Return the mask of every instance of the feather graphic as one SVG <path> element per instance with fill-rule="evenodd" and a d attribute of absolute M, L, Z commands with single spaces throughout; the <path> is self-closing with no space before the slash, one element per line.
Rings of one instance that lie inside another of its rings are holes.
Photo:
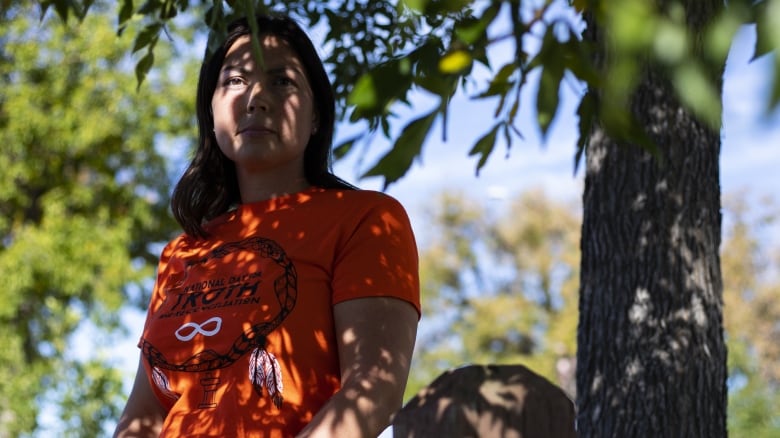
<path fill-rule="evenodd" d="M 166 375 L 157 367 L 152 367 L 152 379 L 159 390 L 165 395 L 169 397 L 174 400 L 179 400 L 180 395 L 175 393 L 171 390 L 169 381 Z"/>
<path fill-rule="evenodd" d="M 273 354 L 269 353 L 263 349 L 257 348 L 252 353 L 249 364 L 249 378 L 258 394 L 262 396 L 262 388 L 265 387 L 274 404 L 277 408 L 281 407 L 283 400 L 283 386 L 281 372 L 279 364 L 277 360 Z"/>

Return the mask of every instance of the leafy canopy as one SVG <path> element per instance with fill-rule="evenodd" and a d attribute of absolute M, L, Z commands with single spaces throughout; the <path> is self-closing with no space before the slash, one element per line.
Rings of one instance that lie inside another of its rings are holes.
<path fill-rule="evenodd" d="M 158 50 L 157 68 L 149 74 L 146 86 L 135 93 L 137 82 L 129 52 L 130 40 L 118 39 L 105 11 L 96 10 L 79 25 L 43 18 L 30 8 L 12 6 L 2 11 L 0 31 L 0 75 L 4 85 L 0 101 L 0 233 L 0 278 L 4 279 L 0 294 L 0 330 L 3 347 L 0 351 L 0 436 L 16 436 L 36 430 L 40 405 L 57 405 L 56 412 L 71 435 L 99 436 L 102 424 L 117 417 L 122 398 L 122 378 L 102 351 L 83 351 L 76 335 L 90 326 L 96 327 L 96 344 L 108 348 L 120 325 L 118 310 L 124 303 L 143 303 L 158 255 L 151 244 L 169 239 L 176 227 L 168 211 L 169 168 L 161 149 L 164 138 L 192 138 L 193 84 L 178 80 L 169 71 L 170 51 Z"/>
<path fill-rule="evenodd" d="M 310 28 L 326 28 L 323 41 L 343 120 L 366 123 L 369 129 L 337 146 L 336 157 L 344 156 L 361 143 L 366 147 L 377 133 L 393 142 L 393 146 L 364 176 L 383 176 L 387 186 L 402 177 L 418 157 L 435 121 L 440 120 L 446 138 L 449 103 L 455 92 L 463 92 L 475 99 L 495 100 L 495 123 L 475 141 L 469 153 L 477 159 L 477 172 L 501 142 L 509 150 L 514 140 L 522 138 L 516 119 L 524 89 L 535 94 L 536 123 L 544 138 L 558 114 L 560 88 L 570 83 L 583 95 L 577 114 L 580 120 L 575 164 L 579 162 L 594 120 L 598 120 L 613 138 L 655 150 L 643 129 L 626 109 L 645 60 L 659 62 L 667 68 L 679 98 L 702 119 L 719 128 L 721 113 L 719 80 L 734 33 L 744 24 L 755 23 L 758 38 L 754 57 L 761 57 L 780 45 L 780 31 L 773 23 L 780 22 L 780 0 L 732 0 L 716 21 L 704 27 L 687 19 L 684 5 L 696 0 L 665 1 L 663 6 L 643 0 L 540 0 L 525 2 L 518 0 L 351 0 L 347 1 L 197 0 L 121 0 L 117 18 L 117 30 L 120 35 L 129 24 L 139 20 L 145 26 L 135 37 L 132 51 L 145 53 L 136 64 L 137 81 L 142 82 L 154 63 L 154 52 L 173 19 L 189 12 L 201 17 L 200 30 L 209 31 L 211 45 L 224 35 L 227 23 L 235 16 L 277 10 L 293 16 Z M 582 25 L 563 10 L 594 15 L 605 30 L 612 52 L 607 59 L 593 59 L 593 49 L 580 38 Z M 396 105 L 408 104 L 416 91 L 431 95 L 439 104 L 410 120 L 396 136 L 391 129 Z M 93 0 L 39 0 L 42 14 L 52 7 L 63 21 L 84 19 L 93 7 Z M 487 55 L 492 46 L 505 41 L 513 42 L 514 57 L 501 65 L 492 65 Z M 775 57 L 772 91 L 767 101 L 767 110 L 780 106 L 780 57 Z M 487 78 L 477 78 L 474 73 L 483 68 L 490 72 Z"/>

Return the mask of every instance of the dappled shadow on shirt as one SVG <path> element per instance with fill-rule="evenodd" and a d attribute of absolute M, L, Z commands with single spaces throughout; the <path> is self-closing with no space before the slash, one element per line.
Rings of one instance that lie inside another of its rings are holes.
<path fill-rule="evenodd" d="M 361 192 L 320 191 L 303 193 L 260 203 L 243 205 L 211 222 L 206 228 L 212 237 L 204 241 L 181 237 L 167 246 L 162 257 L 148 321 L 140 344 L 158 398 L 170 411 L 165 425 L 177 436 L 294 436 L 339 389 L 341 379 L 333 307 L 338 303 L 365 297 L 396 297 L 418 305 L 417 248 L 405 213 L 399 205 Z M 357 395 L 343 394 L 349 402 L 334 423 L 356 414 Z M 375 362 L 380 370 L 401 359 L 393 357 Z M 372 382 L 379 386 L 399 382 Z M 343 324 L 342 331 L 350 328 L 349 320 Z M 360 348 L 372 348 L 357 341 Z"/>

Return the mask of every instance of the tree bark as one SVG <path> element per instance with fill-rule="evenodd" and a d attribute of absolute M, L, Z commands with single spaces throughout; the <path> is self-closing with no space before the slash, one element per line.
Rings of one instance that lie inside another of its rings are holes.
<path fill-rule="evenodd" d="M 594 126 L 586 151 L 586 169 L 581 247 L 582 251 L 577 364 L 577 433 L 582 437 L 726 437 L 726 354 L 722 325 L 722 284 L 719 255 L 721 228 L 719 172 L 720 133 L 691 115 L 676 99 L 672 85 L 661 67 L 647 63 L 629 108 L 661 151 L 659 160 L 637 146 L 616 143 L 598 126 Z M 691 1 L 686 6 L 692 28 L 707 22 L 717 8 L 712 1 Z M 589 19 L 587 35 L 602 47 L 601 60 L 607 49 L 594 21 Z"/>

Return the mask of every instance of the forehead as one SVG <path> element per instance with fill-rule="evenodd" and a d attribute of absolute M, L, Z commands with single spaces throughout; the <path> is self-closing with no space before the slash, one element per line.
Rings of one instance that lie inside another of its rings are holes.
<path fill-rule="evenodd" d="M 260 34 L 259 41 L 263 56 L 263 61 L 268 64 L 277 65 L 286 65 L 301 66 L 302 62 L 297 54 L 287 41 L 273 34 Z M 245 35 L 238 38 L 231 46 L 227 52 L 222 66 L 247 65 L 254 65 L 257 61 L 252 48 L 251 39 L 249 35 Z"/>

